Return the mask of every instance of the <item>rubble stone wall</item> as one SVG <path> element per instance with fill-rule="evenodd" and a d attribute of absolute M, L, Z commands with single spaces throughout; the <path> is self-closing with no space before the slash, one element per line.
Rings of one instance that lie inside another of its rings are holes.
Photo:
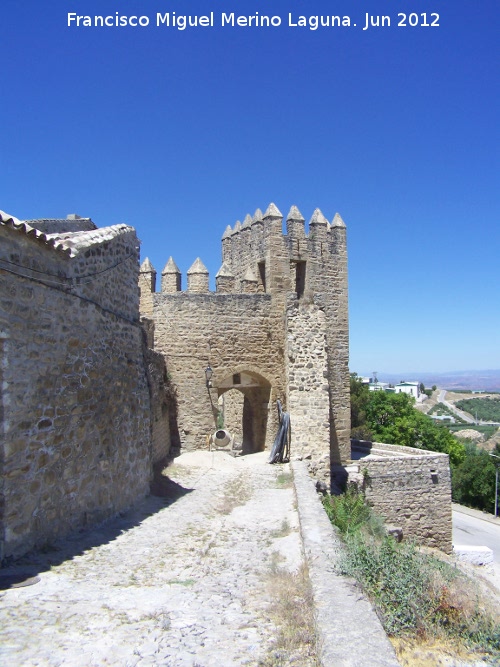
<path fill-rule="evenodd" d="M 103 308 L 132 321 L 139 321 L 139 297 L 138 274 L 139 243 L 133 228 L 121 224 L 91 232 L 82 232 L 70 235 L 72 246 L 78 251 L 69 264 L 74 286 L 72 292 L 93 301 Z"/>
<path fill-rule="evenodd" d="M 224 428 L 227 429 L 238 444 L 242 444 L 243 440 L 243 421 L 244 395 L 240 390 L 232 389 L 223 394 L 222 401 L 223 399 Z"/>
<path fill-rule="evenodd" d="M 172 440 L 170 423 L 175 417 L 176 396 L 175 391 L 171 384 L 163 355 L 150 349 L 146 348 L 145 353 L 151 402 L 151 427 L 152 449 L 151 457 L 153 466 L 160 463 L 166 463 L 171 453 Z"/>
<path fill-rule="evenodd" d="M 144 358 L 143 334 L 138 321 L 138 242 L 131 228 L 100 234 L 102 244 L 90 241 L 88 257 L 82 249 L 83 237 L 78 240 L 79 252 L 74 258 L 21 231 L 0 225 L 0 348 L 2 429 L 2 465 L 0 559 L 21 554 L 71 530 L 97 522 L 129 506 L 148 491 L 151 474 L 151 438 L 150 397 Z"/>
<path fill-rule="evenodd" d="M 350 479 L 355 479 L 357 475 L 361 475 L 367 501 L 386 522 L 402 529 L 404 538 L 412 537 L 425 546 L 437 548 L 451 554 L 452 541 L 451 480 L 448 455 L 400 446 L 377 443 L 362 443 L 354 446 L 359 451 L 370 453 L 370 458 L 357 461 L 354 465 L 348 467 Z"/>
<path fill-rule="evenodd" d="M 326 477 L 328 482 L 329 472 L 329 443 L 330 439 L 328 364 L 325 331 L 325 313 L 313 304 L 303 304 L 292 300 L 287 309 L 287 347 L 288 405 L 292 427 L 292 456 L 311 456 L 316 462 L 326 455 Z"/>

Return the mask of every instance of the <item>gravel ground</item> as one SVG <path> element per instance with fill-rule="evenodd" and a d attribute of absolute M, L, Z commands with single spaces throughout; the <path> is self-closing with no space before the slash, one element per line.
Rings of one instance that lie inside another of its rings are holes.
<path fill-rule="evenodd" d="M 42 552 L 23 559 L 14 570 L 3 570 L 0 580 L 22 568 L 26 574 L 40 577 L 36 585 L 0 590 L 0 664 L 12 667 L 45 666 L 84 667 L 97 665 L 195 667 L 272 664 L 265 661 L 272 655 L 277 629 L 268 612 L 271 601 L 269 581 L 274 567 L 296 572 L 304 562 L 289 466 L 269 466 L 263 453 L 234 459 L 223 452 L 199 452 L 180 456 L 168 471 L 171 481 L 165 480 L 162 497 L 150 496 L 135 509 L 96 529 L 56 543 Z M 307 659 L 291 663 L 307 667 Z"/>

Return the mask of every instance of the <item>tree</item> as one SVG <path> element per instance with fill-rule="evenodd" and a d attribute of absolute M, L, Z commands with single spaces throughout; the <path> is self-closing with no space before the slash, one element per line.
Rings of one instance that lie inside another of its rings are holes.
<path fill-rule="evenodd" d="M 384 442 L 419 448 L 449 454 L 451 464 L 457 465 L 462 462 L 465 456 L 464 446 L 456 440 L 444 426 L 434 424 L 431 418 L 414 408 L 414 398 L 405 393 L 393 394 L 380 391 L 371 393 L 366 408 L 366 415 L 367 425 L 377 440 Z"/>
<path fill-rule="evenodd" d="M 351 373 L 350 378 L 351 412 L 351 436 L 355 438 L 371 440 L 373 435 L 366 425 L 366 407 L 370 398 L 370 392 L 368 386 L 362 382 L 361 378 L 358 377 L 356 373 Z"/>
<path fill-rule="evenodd" d="M 465 446 L 465 459 L 457 466 L 452 467 L 452 493 L 454 501 L 466 505 L 490 512 L 494 511 L 495 493 L 495 460 L 486 452 L 479 449 L 474 445 L 469 444 Z"/>

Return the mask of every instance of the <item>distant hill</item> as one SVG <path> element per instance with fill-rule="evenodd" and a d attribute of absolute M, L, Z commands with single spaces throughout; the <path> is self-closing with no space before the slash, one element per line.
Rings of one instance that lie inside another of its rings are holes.
<path fill-rule="evenodd" d="M 470 390 L 500 391 L 500 370 L 471 370 L 467 371 L 453 371 L 444 373 L 422 372 L 386 373 L 381 371 L 376 374 L 380 382 L 387 382 L 395 384 L 402 380 L 423 382 L 427 388 L 431 387 L 435 385 L 442 389 L 455 390 L 459 389 Z M 369 373 L 365 374 L 357 373 L 360 375 L 372 375 Z"/>

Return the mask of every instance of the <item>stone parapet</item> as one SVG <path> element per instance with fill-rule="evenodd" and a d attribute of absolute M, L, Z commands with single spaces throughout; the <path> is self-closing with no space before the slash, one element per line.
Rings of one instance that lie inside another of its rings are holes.
<path fill-rule="evenodd" d="M 167 293 L 175 293 L 181 290 L 181 272 L 172 257 L 170 257 L 167 262 L 162 272 L 161 291 Z"/>
<path fill-rule="evenodd" d="M 187 272 L 188 282 L 188 292 L 197 293 L 204 293 L 209 291 L 209 273 L 202 261 L 198 257 Z"/>
<path fill-rule="evenodd" d="M 370 443 L 362 441 L 352 441 L 353 462 L 347 468 L 347 481 L 355 481 L 363 485 L 367 501 L 386 522 L 402 529 L 404 539 L 410 536 L 425 546 L 437 548 L 451 554 L 452 542 L 451 479 L 448 455 L 407 447 L 382 443 Z"/>
<path fill-rule="evenodd" d="M 292 465 L 301 533 L 314 601 L 319 660 L 322 667 L 395 667 L 399 666 L 394 650 L 370 602 L 360 591 L 354 580 L 336 573 L 343 555 L 343 546 L 339 536 L 327 517 L 315 489 L 313 480 L 308 476 L 305 462 L 293 461 Z"/>

